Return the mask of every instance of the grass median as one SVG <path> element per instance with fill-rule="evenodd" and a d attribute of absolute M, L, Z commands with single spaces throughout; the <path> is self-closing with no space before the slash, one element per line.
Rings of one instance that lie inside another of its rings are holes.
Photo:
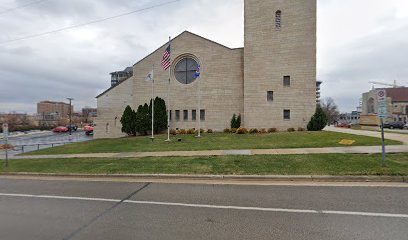
<path fill-rule="evenodd" d="M 380 154 L 367 155 L 363 154 L 311 154 L 307 155 L 274 155 L 252 156 L 174 157 L 153 157 L 128 159 L 90 158 L 22 160 L 11 160 L 8 168 L 0 167 L 1 172 L 58 173 L 106 174 L 203 174 L 226 175 L 395 175 L 408 175 L 408 154 L 389 154 L 387 157 L 387 167 L 382 167 Z"/>
<path fill-rule="evenodd" d="M 345 146 L 338 143 L 344 139 L 356 141 L 352 146 L 370 146 L 381 145 L 381 140 L 377 138 L 349 134 L 330 132 L 278 132 L 280 133 L 262 134 L 248 134 L 244 135 L 219 133 L 209 134 L 204 134 L 202 138 L 197 138 L 193 135 L 182 135 L 172 136 L 172 142 L 164 142 L 168 135 L 159 135 L 153 142 L 147 137 L 134 137 L 115 139 L 100 139 L 82 143 L 78 143 L 41 150 L 25 154 L 26 155 L 74 154 L 89 153 L 108 153 L 131 152 L 147 152 L 170 151 L 187 151 L 210 150 L 254 149 L 300 148 L 338 147 Z M 401 142 L 390 140 L 386 140 L 386 145 L 400 145 Z"/>

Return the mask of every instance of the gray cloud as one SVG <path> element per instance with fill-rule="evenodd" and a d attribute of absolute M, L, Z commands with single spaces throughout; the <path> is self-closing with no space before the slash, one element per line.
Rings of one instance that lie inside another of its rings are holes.
<path fill-rule="evenodd" d="M 178 3 L 113 20 L 76 29 L 8 44 L 0 45 L 0 112 L 8 111 L 35 112 L 36 102 L 43 100 L 51 100 L 64 101 L 66 97 L 74 97 L 76 110 L 87 105 L 96 106 L 95 96 L 110 86 L 109 73 L 130 66 L 166 42 L 169 35 L 176 36 L 184 30 L 188 30 L 231 47 L 243 47 L 243 0 L 183 0 Z M 392 0 L 385 2 L 381 0 L 335 0 L 318 0 L 318 78 L 323 81 L 323 97 L 333 97 L 343 111 L 353 110 L 357 105 L 362 92 L 369 90 L 368 80 L 384 81 L 401 80 L 401 84 L 407 84 L 408 73 L 405 65 L 408 47 L 406 42 L 408 26 L 404 24 L 408 18 L 408 3 L 403 0 Z M 167 0 L 69 0 L 50 0 L 20 10 L 0 15 L 1 42 L 31 34 L 52 30 L 101 18 L 165 2 Z M 27 0 L 10 0 L 0 5 L 1 10 L 27 3 Z"/>

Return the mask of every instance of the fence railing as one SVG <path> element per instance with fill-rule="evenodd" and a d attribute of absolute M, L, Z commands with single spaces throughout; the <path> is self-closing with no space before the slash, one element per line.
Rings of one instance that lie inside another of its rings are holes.
<path fill-rule="evenodd" d="M 11 146 L 13 147 L 12 149 L 8 149 L 9 152 L 19 152 L 23 153 L 27 151 L 32 151 L 37 150 L 44 149 L 44 147 L 42 149 L 41 146 L 46 146 L 53 148 L 52 147 L 75 143 L 81 142 L 83 141 L 65 141 L 63 142 L 57 142 L 41 143 L 27 144 L 15 145 Z M 4 149 L 3 151 L 5 151 Z"/>

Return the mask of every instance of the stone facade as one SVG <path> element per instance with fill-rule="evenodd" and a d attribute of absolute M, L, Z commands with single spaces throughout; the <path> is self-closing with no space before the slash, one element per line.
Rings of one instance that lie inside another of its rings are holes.
<path fill-rule="evenodd" d="M 295 0 L 245 0 L 245 48 L 231 49 L 189 32 L 184 32 L 171 41 L 172 63 L 170 77 L 170 102 L 167 95 L 169 72 L 162 69 L 161 60 L 168 45 L 167 43 L 137 63 L 133 67 L 133 76 L 108 90 L 97 97 L 98 105 L 98 115 L 95 133 L 96 138 L 122 137 L 120 119 L 125 108 L 128 104 L 135 110 L 139 105 L 150 102 L 152 88 L 151 82 L 146 82 L 147 75 L 154 67 L 155 94 L 168 102 L 172 114 L 171 129 L 181 129 L 198 128 L 198 122 L 192 119 L 192 111 L 197 109 L 197 120 L 200 115 L 198 111 L 198 88 L 201 93 L 201 109 L 205 110 L 205 120 L 201 121 L 201 128 L 219 131 L 230 127 L 230 121 L 233 114 L 241 114 L 243 119 L 242 126 L 249 128 L 277 128 L 283 131 L 290 127 L 305 127 L 313 114 L 316 106 L 316 0 L 299 1 Z M 185 57 L 194 58 L 201 66 L 201 77 L 190 84 L 182 84 L 175 79 L 174 66 Z M 281 29 L 275 29 L 275 13 L 277 9 L 281 11 Z M 283 76 L 290 76 L 290 86 L 283 86 Z M 274 91 L 273 101 L 267 101 L 267 91 Z M 283 110 L 290 110 L 290 119 L 284 120 Z M 174 111 L 180 111 L 180 120 L 176 120 Z M 183 113 L 187 109 L 188 119 L 184 120 Z"/>
<path fill-rule="evenodd" d="M 124 135 L 121 131 L 120 119 L 127 105 L 133 105 L 133 86 L 135 79 L 132 77 L 125 81 L 121 82 L 109 91 L 98 97 L 97 100 L 98 115 L 95 121 L 96 126 L 94 132 L 95 137 L 102 138 L 114 138 L 123 137 Z"/>
<path fill-rule="evenodd" d="M 268 128 L 273 127 L 283 130 L 292 127 L 301 127 L 305 128 L 316 108 L 316 0 L 276 0 L 272 1 L 256 0 L 245 0 L 245 46 L 244 61 L 245 65 L 244 78 L 244 125 L 249 128 Z M 274 23 L 277 11 L 281 11 L 281 27 L 277 28 Z M 290 76 L 290 86 L 284 86 L 283 81 L 284 76 Z M 290 110 L 290 120 L 284 120 L 283 110 Z M 273 91 L 273 101 L 267 101 L 267 91 Z"/>

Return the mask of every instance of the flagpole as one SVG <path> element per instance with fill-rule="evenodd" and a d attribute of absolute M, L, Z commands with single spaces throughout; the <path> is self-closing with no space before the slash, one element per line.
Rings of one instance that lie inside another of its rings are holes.
<path fill-rule="evenodd" d="M 198 68 L 199 74 L 197 79 L 198 81 L 198 116 L 198 136 L 196 137 L 200 138 L 201 136 L 201 82 L 201 65 L 199 65 L 199 70 Z"/>
<path fill-rule="evenodd" d="M 153 141 L 154 137 L 154 66 L 153 64 L 152 71 L 152 137 L 151 137 Z"/>
<path fill-rule="evenodd" d="M 201 77 L 198 77 L 198 116 L 199 114 L 198 119 L 198 136 L 200 139 L 201 135 L 201 92 L 200 85 L 201 85 L 200 83 Z"/>
<path fill-rule="evenodd" d="M 168 137 L 166 141 L 171 141 L 170 138 L 170 88 L 171 70 L 171 55 L 172 51 L 171 46 L 171 38 L 169 35 L 169 39 L 170 55 L 170 66 L 168 70 L 169 71 L 168 76 L 168 81 L 167 98 L 167 121 L 168 129 L 167 133 Z"/>

